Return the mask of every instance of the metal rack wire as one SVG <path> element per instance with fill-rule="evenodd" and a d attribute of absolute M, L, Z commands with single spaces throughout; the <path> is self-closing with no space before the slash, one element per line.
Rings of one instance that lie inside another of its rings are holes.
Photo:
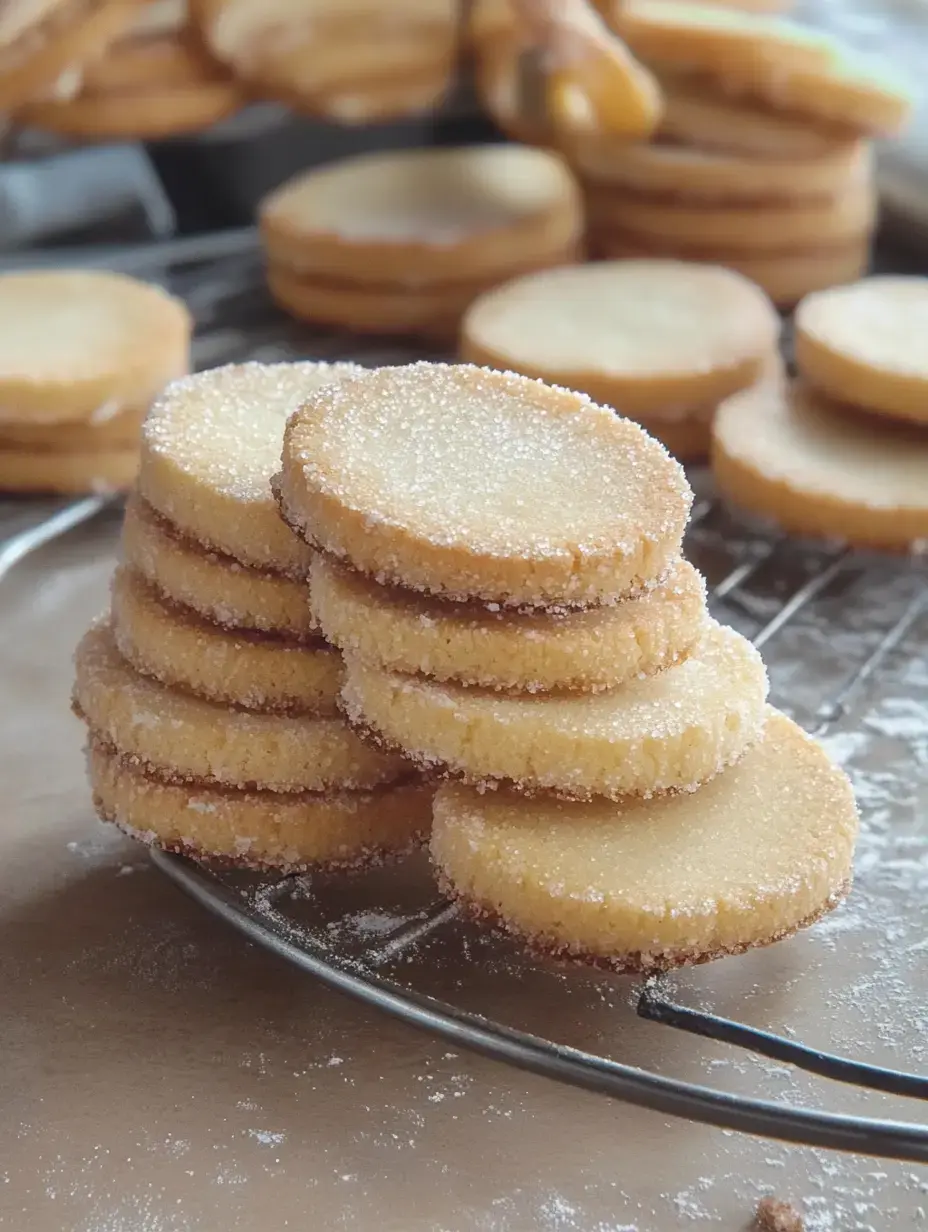
<path fill-rule="evenodd" d="M 475 931 L 454 905 L 438 897 L 427 871 L 413 864 L 353 878 L 305 877 L 270 878 L 204 869 L 173 855 L 154 851 L 152 859 L 184 891 L 247 938 L 337 989 L 462 1046 L 539 1074 L 660 1112 L 781 1140 L 928 1163 L 928 1124 L 906 1121 L 908 1105 L 894 1105 L 895 1120 L 804 1106 L 711 1087 L 641 1064 L 617 1061 L 600 1049 L 561 1044 L 515 1025 L 514 985 L 550 977 L 557 995 L 598 1000 L 616 1019 L 629 1003 L 639 1020 L 720 1043 L 851 1087 L 914 1100 L 928 1098 L 928 1078 L 798 1043 L 787 1024 L 779 1033 L 683 1003 L 671 974 L 632 984 L 627 978 L 530 959 L 508 940 Z M 710 606 L 717 617 L 737 626 L 767 653 L 775 702 L 820 737 L 866 714 L 895 658 L 928 657 L 928 561 L 869 556 L 837 545 L 801 543 L 736 520 L 714 499 L 706 475 L 696 474 L 697 499 L 688 539 L 688 554 L 708 577 Z M 163 279 L 187 295 L 199 319 L 198 360 L 203 365 L 245 358 L 350 357 L 373 364 L 408 359 L 402 348 L 335 335 L 309 339 L 272 313 L 256 289 L 254 240 L 244 233 L 220 246 L 175 241 L 157 264 L 150 249 L 107 262 Z M 76 502 L 0 505 L 0 579 L 21 558 L 100 515 L 112 503 L 103 497 Z M 507 996 L 495 1012 L 468 1008 L 472 987 L 494 963 L 500 963 Z M 776 978 L 761 954 L 753 970 L 755 982 Z M 714 993 L 703 988 L 694 997 L 711 1005 Z M 928 691 L 920 721 L 928 732 Z M 203 262 L 209 261 L 210 278 L 202 280 Z M 367 915 L 377 927 L 357 927 Z M 737 968 L 738 958 L 716 965 Z"/>

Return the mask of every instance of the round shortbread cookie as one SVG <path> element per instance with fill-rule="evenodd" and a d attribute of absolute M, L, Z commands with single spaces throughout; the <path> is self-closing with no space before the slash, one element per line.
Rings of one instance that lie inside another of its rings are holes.
<path fill-rule="evenodd" d="M 183 609 L 168 606 L 138 573 L 124 566 L 116 571 L 112 589 L 112 620 L 115 642 L 122 656 L 139 671 L 163 683 L 211 700 L 257 711 L 281 711 L 331 717 L 337 713 L 336 701 L 344 678 L 340 654 L 324 643 L 306 645 L 260 634 L 226 630 Z"/>
<path fill-rule="evenodd" d="M 0 420 L 0 449 L 11 448 L 18 450 L 39 453 L 80 453 L 89 454 L 99 451 L 137 449 L 142 424 L 148 410 L 147 406 L 140 409 L 113 410 L 113 414 L 106 414 L 107 408 L 100 408 L 104 412 L 87 422 L 47 423 L 22 423 Z"/>
<path fill-rule="evenodd" d="M 772 519 L 793 533 L 834 538 L 854 545 L 906 550 L 923 547 L 928 540 L 928 438 L 922 428 L 898 427 L 836 407 L 807 389 L 797 387 L 778 389 L 774 386 L 757 388 L 735 396 L 719 407 L 713 429 L 712 464 L 719 490 L 738 507 Z"/>
<path fill-rule="evenodd" d="M 747 65 L 734 63 L 726 67 L 720 86 L 728 92 L 758 99 L 769 106 L 820 121 L 836 124 L 873 136 L 893 136 L 903 128 L 912 113 L 913 100 L 905 82 L 890 66 L 876 63 L 832 39 L 827 60 L 819 65 L 794 65 L 787 71 L 778 71 L 774 66 L 764 66 L 758 71 L 747 71 Z"/>
<path fill-rule="evenodd" d="M 806 118 L 763 109 L 744 100 L 711 93 L 686 78 L 661 78 L 664 106 L 661 127 L 661 136 L 707 151 L 714 150 L 743 156 L 753 160 L 771 159 L 792 160 L 826 158 L 844 149 L 855 136 L 851 130 L 811 122 Z"/>
<path fill-rule="evenodd" d="M 739 634 L 707 620 L 702 637 L 685 660 L 654 675 L 629 681 L 605 693 L 506 694 L 391 672 L 348 656 L 342 700 L 350 722 L 392 747 L 402 748 L 416 764 L 437 768 L 475 783 L 513 782 L 522 790 L 546 789 L 571 798 L 651 794 L 672 789 L 692 790 L 738 758 L 758 737 L 763 721 L 768 679 L 758 652 Z"/>
<path fill-rule="evenodd" d="M 828 62 L 830 43 L 825 36 L 794 21 L 711 4 L 690 3 L 685 0 L 624 0 L 616 7 L 613 19 L 616 29 L 635 54 L 653 63 L 679 67 L 698 72 L 725 72 L 732 64 L 747 71 L 758 69 L 787 72 L 796 67 L 817 66 Z"/>
<path fill-rule="evenodd" d="M 272 297 L 280 308 L 297 319 L 356 332 L 396 336 L 409 334 L 428 339 L 453 343 L 462 317 L 467 308 L 486 288 L 486 283 L 403 288 L 331 282 L 273 265 L 267 269 L 268 287 Z M 565 254 L 565 260 L 571 260 L 576 254 Z"/>
<path fill-rule="evenodd" d="M 124 491 L 131 487 L 138 471 L 139 457 L 137 449 L 103 450 L 86 453 L 75 452 L 59 453 L 0 447 L 0 491 L 22 493 L 48 493 L 64 495 L 99 494 Z"/>
<path fill-rule="evenodd" d="M 214 860 L 244 868 L 277 870 L 292 874 L 311 867 L 354 868 L 405 854 L 428 834 L 434 789 L 418 781 L 383 788 L 375 792 L 296 793 L 244 792 L 169 784 L 148 776 L 100 744 L 91 744 L 88 761 L 95 806 L 102 820 L 114 823 L 136 840 L 197 859 Z"/>
<path fill-rule="evenodd" d="M 360 370 L 356 365 L 305 362 L 272 364 L 249 363 L 216 368 L 172 384 L 155 403 L 143 428 L 139 491 L 143 499 L 180 531 L 208 549 L 217 550 L 249 566 L 306 578 L 312 553 L 281 521 L 270 488 L 270 478 L 278 468 L 286 418 L 314 392 Z"/>
<path fill-rule="evenodd" d="M 499 922 L 538 947 L 632 971 L 654 971 L 707 960 L 780 940 L 832 909 L 849 890 L 858 820 L 852 789 L 845 774 L 830 762 L 822 748 L 785 716 L 770 709 L 763 738 L 737 763 L 692 794 L 651 799 L 581 803 L 522 798 L 511 792 L 483 793 L 458 785 L 442 785 L 435 800 L 431 855 L 448 890 L 480 914 Z"/>
<path fill-rule="evenodd" d="M 485 282 L 506 271 L 532 265 L 581 241 L 583 225 L 582 207 L 573 178 L 561 159 L 550 152 L 513 145 L 485 145 L 455 148 L 394 151 L 365 154 L 310 170 L 272 193 L 261 206 L 262 238 L 272 262 L 307 273 L 366 284 L 386 283 L 414 289 L 418 283 Z"/>
<path fill-rule="evenodd" d="M 205 51 L 197 40 L 178 32 L 139 36 L 133 34 L 113 45 L 105 56 L 82 68 L 82 92 L 92 96 L 121 94 L 134 95 L 153 89 L 162 91 L 177 87 L 189 87 L 212 81 L 227 80 L 227 73 Z"/>
<path fill-rule="evenodd" d="M 439 106 L 451 83 L 446 63 L 425 66 L 414 75 L 397 81 L 345 83 L 338 88 L 314 97 L 310 105 L 294 103 L 296 109 L 329 118 L 339 123 L 357 124 L 381 122 L 431 111 Z"/>
<path fill-rule="evenodd" d="M 0 43 L 0 114 L 15 112 L 33 99 L 52 89 L 63 75 L 73 68 L 104 53 L 107 47 L 124 32 L 138 12 L 143 0 L 64 0 L 34 22 L 30 20 L 10 42 Z"/>
<path fill-rule="evenodd" d="M 209 552 L 180 537 L 142 501 L 133 495 L 127 502 L 122 539 L 123 552 L 127 562 L 158 590 L 167 601 L 190 609 L 222 627 L 273 633 L 305 642 L 318 636 L 318 626 L 311 609 L 307 583 L 246 567 L 229 557 Z"/>
<path fill-rule="evenodd" d="M 404 759 L 368 748 L 340 719 L 249 712 L 176 692 L 138 673 L 118 653 L 110 626 L 95 626 L 85 635 L 76 652 L 75 708 L 96 737 L 167 781 L 194 781 L 244 789 L 254 787 L 277 792 L 320 791 L 369 788 L 398 778 L 404 771 Z"/>
<path fill-rule="evenodd" d="M 529 275 L 488 292 L 471 307 L 462 324 L 461 354 L 470 361 L 522 373 L 584 391 L 598 401 L 632 416 L 712 405 L 756 380 L 780 335 L 780 320 L 764 294 L 738 274 L 718 268 L 670 260 L 646 259 L 574 266 Z"/>
<path fill-rule="evenodd" d="M 234 114 L 243 104 L 243 95 L 235 82 L 214 81 L 185 86 L 170 86 L 163 89 L 150 88 L 136 94 L 82 95 L 68 99 L 53 99 L 34 102 L 20 110 L 19 117 L 29 126 L 66 136 L 100 139 L 157 139 L 208 128 Z"/>
<path fill-rule="evenodd" d="M 188 371 L 191 318 L 183 303 L 158 288 L 113 272 L 58 270 L 0 274 L 0 422 L 37 423 L 98 420 L 104 411 L 147 405 L 165 384 Z"/>
<path fill-rule="evenodd" d="M 924 344 L 928 333 L 928 277 L 883 276 L 835 287 L 809 296 L 797 309 L 795 320 L 795 351 L 797 366 L 806 379 L 830 397 L 878 413 L 928 425 L 928 356 Z"/>
<path fill-rule="evenodd" d="M 471 604 L 453 604 L 434 600 L 411 591 L 382 585 L 321 554 L 314 563 L 311 574 L 312 603 L 326 637 L 346 653 L 395 670 L 492 688 L 543 691 L 559 688 L 592 691 L 614 687 L 628 680 L 660 670 L 684 657 L 703 632 L 705 588 L 701 575 L 685 561 L 677 561 L 660 582 L 637 597 L 618 604 L 559 615 L 545 613 L 523 614 Z"/>
<path fill-rule="evenodd" d="M 467 366 L 419 363 L 404 368 L 382 369 L 351 378 L 309 399 L 287 426 L 279 486 L 281 506 L 288 521 L 321 548 L 382 581 L 457 599 L 476 598 L 509 606 L 580 606 L 619 599 L 662 575 L 678 555 L 692 496 L 682 469 L 638 427 L 579 395 L 522 377 Z"/>
<path fill-rule="evenodd" d="M 725 205 L 746 202 L 799 201 L 832 197 L 871 174 L 872 156 L 869 145 L 857 140 L 811 159 L 759 159 L 672 144 L 623 144 L 592 136 L 577 138 L 570 151 L 571 161 L 589 181 L 656 197 L 669 197 L 675 202 L 693 200 Z"/>
<path fill-rule="evenodd" d="M 875 225 L 877 198 L 872 182 L 865 177 L 848 183 L 836 197 L 822 201 L 756 204 L 743 206 L 683 203 L 625 193 L 612 189 L 593 189 L 588 195 L 588 213 L 592 227 L 627 231 L 658 244 L 715 247 L 731 252 L 763 253 L 842 246 L 868 235 Z"/>
<path fill-rule="evenodd" d="M 702 461 L 708 457 L 712 440 L 711 431 L 714 408 L 710 408 L 673 418 L 662 418 L 655 416 L 641 417 L 637 420 L 645 430 L 663 444 L 673 456 L 682 462 Z"/>
<path fill-rule="evenodd" d="M 858 279 L 869 264 L 870 251 L 869 236 L 839 247 L 756 255 L 744 252 L 734 253 L 716 250 L 692 249 L 674 245 L 656 246 L 647 239 L 627 233 L 608 233 L 594 238 L 590 246 L 594 256 L 599 258 L 640 260 L 647 255 L 669 257 L 671 253 L 680 260 L 701 263 L 711 263 L 739 273 L 761 288 L 778 308 L 792 308 L 808 293 Z"/>

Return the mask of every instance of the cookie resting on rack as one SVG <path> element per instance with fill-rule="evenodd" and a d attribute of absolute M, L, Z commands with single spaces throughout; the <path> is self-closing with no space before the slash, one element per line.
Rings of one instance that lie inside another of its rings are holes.
<path fill-rule="evenodd" d="M 396 671 L 487 687 L 535 692 L 557 688 L 590 691 L 605 689 L 659 670 L 685 657 L 703 632 L 705 585 L 699 573 L 685 561 L 678 559 L 658 582 L 622 603 L 563 613 L 517 613 L 476 603 L 449 603 L 407 590 L 384 586 L 321 553 L 313 563 L 310 580 L 313 607 L 325 637 L 347 654 Z"/>
<path fill-rule="evenodd" d="M 509 781 L 526 791 L 545 789 L 569 798 L 644 796 L 671 789 L 692 790 L 738 758 L 758 737 L 764 723 L 767 675 L 759 654 L 744 637 L 707 619 L 702 639 L 684 661 L 646 678 L 629 681 L 615 689 L 597 693 L 506 694 L 391 672 L 348 657 L 342 700 L 351 723 L 391 747 L 402 748 L 414 762 L 482 785 Z"/>
<path fill-rule="evenodd" d="M 916 551 L 928 541 L 928 437 L 921 427 L 896 425 L 879 416 L 865 416 L 833 404 L 810 388 L 797 385 L 759 387 L 735 396 L 720 406 L 713 427 L 712 464 L 717 485 L 723 496 L 742 509 L 773 520 L 789 532 L 831 538 L 857 546 Z"/>
<path fill-rule="evenodd" d="M 110 626 L 98 625 L 87 632 L 76 651 L 75 711 L 87 724 L 93 736 L 158 777 L 180 784 L 209 784 L 241 789 L 259 788 L 282 793 L 368 789 L 400 778 L 408 768 L 400 757 L 384 754 L 363 744 L 341 719 L 250 712 L 183 694 L 141 675 L 119 656 Z"/>
<path fill-rule="evenodd" d="M 143 428 L 139 495 L 177 530 L 206 548 L 224 553 L 245 565 L 305 578 L 312 552 L 281 523 L 268 482 L 278 466 L 286 418 L 313 392 L 360 370 L 353 364 L 304 363 L 270 364 L 249 363 L 216 368 L 174 383 L 154 405 Z"/>
<path fill-rule="evenodd" d="M 509 791 L 485 792 L 454 784 L 443 785 L 436 796 L 431 845 L 432 858 L 447 889 L 477 915 L 502 924 L 537 948 L 630 971 L 650 972 L 700 962 L 781 940 L 835 907 L 849 889 L 858 818 L 850 783 L 811 738 L 782 714 L 769 709 L 763 736 L 740 760 L 692 794 L 584 803 L 525 798 Z"/>
<path fill-rule="evenodd" d="M 96 810 L 102 819 L 114 823 L 131 837 L 196 859 L 228 863 L 238 867 L 293 873 L 311 868 L 355 868 L 402 855 L 421 842 L 428 833 L 434 789 L 418 780 L 389 785 L 369 792 L 351 791 L 284 794 L 266 791 L 229 791 L 204 785 L 178 786 L 149 776 L 105 745 L 92 742 L 87 756 Z"/>
<path fill-rule="evenodd" d="M 465 360 L 514 371 L 587 392 L 594 399 L 632 417 L 709 407 L 757 379 L 778 343 L 780 321 L 765 294 L 738 274 L 713 266 L 658 259 L 641 259 L 566 267 L 528 275 L 489 292 L 473 305 L 463 321 L 461 351 Z"/>
<path fill-rule="evenodd" d="M 341 656 L 320 638 L 316 644 L 299 643 L 271 635 L 224 628 L 165 602 L 141 575 L 125 566 L 117 570 L 112 585 L 113 635 L 121 655 L 140 672 L 165 684 L 200 697 L 254 711 L 276 711 L 334 717 L 343 675 Z"/>
<path fill-rule="evenodd" d="M 135 494 L 127 501 L 122 538 L 124 559 L 160 592 L 165 601 L 188 608 L 206 619 L 224 627 L 275 633 L 304 642 L 318 637 L 318 627 L 311 610 L 306 584 L 278 573 L 245 567 L 231 557 L 209 551 L 180 535 Z"/>
<path fill-rule="evenodd" d="M 380 580 L 454 599 L 476 598 L 509 606 L 573 607 L 618 600 L 662 575 L 679 553 L 692 496 L 681 467 L 636 425 L 576 394 L 518 376 L 467 366 L 418 363 L 407 367 L 370 371 L 312 395 L 288 423 L 277 490 L 284 518 L 308 542 Z"/>
<path fill-rule="evenodd" d="M 125 491 L 131 487 L 138 469 L 139 458 L 137 449 L 98 451 L 90 453 L 37 451 L 0 447 L 0 491 L 25 494 L 42 493 L 61 495 L 104 494 Z"/>
<path fill-rule="evenodd" d="M 928 333 L 928 278 L 915 276 L 880 276 L 810 295 L 797 309 L 795 321 L 795 346 L 797 366 L 804 377 L 825 394 L 840 401 L 888 417 L 928 424 L 928 353 L 924 344 Z"/>

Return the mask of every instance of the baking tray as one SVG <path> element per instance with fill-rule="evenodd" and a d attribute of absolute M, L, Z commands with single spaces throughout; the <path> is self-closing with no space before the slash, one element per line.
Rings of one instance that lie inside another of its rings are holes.
<path fill-rule="evenodd" d="M 686 549 L 707 577 L 713 613 L 762 647 L 771 674 L 772 700 L 820 738 L 853 778 L 864 817 L 854 893 L 837 912 L 790 942 L 648 983 L 526 957 L 520 948 L 496 933 L 476 931 L 439 899 L 423 861 L 351 878 L 259 878 L 201 871 L 185 861 L 155 853 L 155 862 L 187 891 L 258 943 L 344 989 L 445 1036 L 521 1065 L 663 1110 L 768 1135 L 908 1159 L 928 1160 L 928 1132 L 919 1103 L 891 1092 L 923 1097 L 928 996 L 928 563 L 923 557 L 893 558 L 789 539 L 733 516 L 715 499 L 706 473 L 695 471 L 697 501 Z M 96 256 L 95 260 L 160 282 L 186 297 L 198 321 L 195 360 L 199 368 L 240 359 L 346 358 L 377 365 L 410 359 L 409 348 L 392 341 L 310 333 L 276 313 L 265 295 L 254 234 L 246 231 L 199 242 L 182 241 Z M 53 536 L 100 515 L 108 503 L 96 500 L 68 503 L 6 503 L 0 573 Z M 662 1022 L 700 1031 L 680 1041 Z M 857 1064 L 841 1072 L 842 1056 Z"/>

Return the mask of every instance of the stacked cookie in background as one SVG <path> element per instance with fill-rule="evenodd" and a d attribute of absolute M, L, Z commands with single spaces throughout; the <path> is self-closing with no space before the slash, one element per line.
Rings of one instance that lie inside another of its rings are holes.
<path fill-rule="evenodd" d="M 76 494 L 122 491 L 132 485 L 138 466 L 140 429 L 152 401 L 168 382 L 188 372 L 192 322 L 184 304 L 158 288 L 121 275 L 97 271 L 36 271 L 0 276 L 0 492 Z"/>
<path fill-rule="evenodd" d="M 866 269 L 877 212 L 870 139 L 899 132 L 911 104 L 901 83 L 858 60 L 835 40 L 788 21 L 669 0 L 629 0 L 614 10 L 614 26 L 632 50 L 657 72 L 664 95 L 665 116 L 655 143 L 624 148 L 595 138 L 579 139 L 570 156 L 586 185 L 591 249 L 595 256 L 663 255 L 718 263 L 740 271 L 762 286 L 780 307 L 791 307 L 806 293 L 857 277 Z"/>
<path fill-rule="evenodd" d="M 810 295 L 799 305 L 795 317 L 796 382 L 744 392 L 721 406 L 716 421 L 711 452 L 718 489 L 737 506 L 771 519 L 793 533 L 832 538 L 860 546 L 922 552 L 928 542 L 928 358 L 923 341 L 928 320 L 928 278 L 914 277 L 875 277 Z"/>
<path fill-rule="evenodd" d="M 279 100 L 301 112 L 349 123 L 375 122 L 428 110 L 438 105 L 452 85 L 457 56 L 458 0 L 394 0 L 388 5 L 362 0 L 301 0 L 299 4 L 269 6 L 260 0 L 195 0 L 194 9 L 205 39 L 215 57 L 228 65 L 254 96 Z"/>
<path fill-rule="evenodd" d="M 464 360 L 537 378 L 580 391 L 642 424 L 682 461 L 696 460 L 708 455 L 713 417 L 720 402 L 762 380 L 776 380 L 780 370 L 778 351 L 780 322 L 774 307 L 761 290 L 740 275 L 726 269 L 670 260 L 628 260 L 562 268 L 525 276 L 485 294 L 470 307 L 461 326 L 460 353 Z"/>
<path fill-rule="evenodd" d="M 154 407 L 144 427 L 138 490 L 129 504 L 124 535 L 124 561 L 114 577 L 111 617 L 90 629 L 78 649 L 74 707 L 88 726 L 90 776 L 100 817 L 171 851 L 290 871 L 310 865 L 353 865 L 406 849 L 427 830 L 431 793 L 401 758 L 366 747 L 337 714 L 335 703 L 342 680 L 341 657 L 319 638 L 305 584 L 313 553 L 281 523 L 269 488 L 270 475 L 277 468 L 286 415 L 313 391 L 352 372 L 351 366 L 250 364 L 219 369 L 173 384 Z"/>
<path fill-rule="evenodd" d="M 708 618 L 700 577 L 679 556 L 691 495 L 681 468 L 636 425 L 574 393 L 515 375 L 465 366 L 418 364 L 356 375 L 311 395 L 288 424 L 277 491 L 283 518 L 321 554 L 312 564 L 311 593 L 324 632 L 346 655 L 342 703 L 352 724 L 376 742 L 465 784 L 443 786 L 437 795 L 431 849 L 442 881 L 469 906 L 547 948 L 629 968 L 652 969 L 700 960 L 775 940 L 832 907 L 848 887 L 857 816 L 847 781 L 808 737 L 766 705 L 766 676 L 759 655 L 743 638 Z"/>
<path fill-rule="evenodd" d="M 300 319 L 355 331 L 413 335 L 446 342 L 454 338 L 463 311 L 482 291 L 519 273 L 577 259 L 583 231 L 582 211 L 574 179 L 557 155 L 517 146 L 477 146 L 368 154 L 332 163 L 300 176 L 269 195 L 260 212 L 261 234 L 267 257 L 269 290 L 281 307 Z"/>
<path fill-rule="evenodd" d="M 185 0 L 154 0 L 136 5 L 133 22 L 101 52 L 86 61 L 70 65 L 48 96 L 32 100 L 17 113 L 18 122 L 67 136 L 98 140 L 155 139 L 207 128 L 235 113 L 244 102 L 245 94 L 226 68 L 210 55 L 189 20 Z"/>

